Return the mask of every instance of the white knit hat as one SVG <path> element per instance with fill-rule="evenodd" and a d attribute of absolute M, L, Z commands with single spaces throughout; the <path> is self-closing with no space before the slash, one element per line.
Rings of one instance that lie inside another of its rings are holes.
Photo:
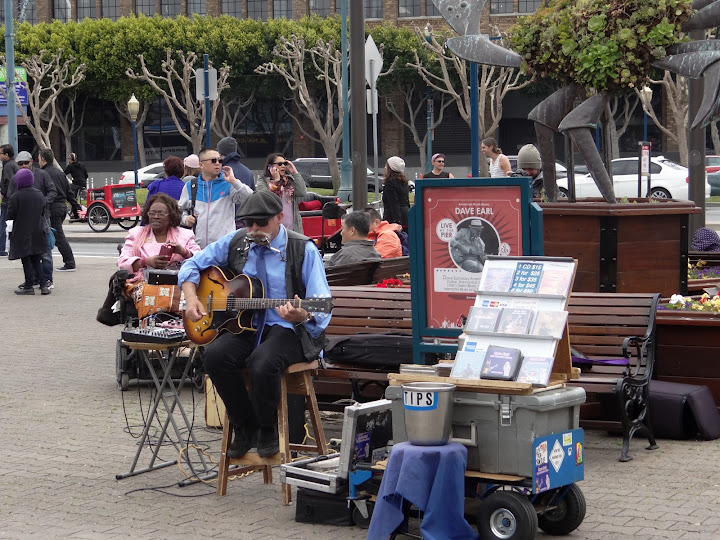
<path fill-rule="evenodd" d="M 387 159 L 387 163 L 391 170 L 401 173 L 404 173 L 405 167 L 405 163 L 403 159 L 397 156 L 393 156 Z"/>

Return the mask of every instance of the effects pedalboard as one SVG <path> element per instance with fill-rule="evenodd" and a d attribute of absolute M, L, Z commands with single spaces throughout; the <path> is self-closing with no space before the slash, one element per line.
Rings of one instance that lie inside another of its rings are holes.
<path fill-rule="evenodd" d="M 186 335 L 181 320 L 175 320 L 158 323 L 151 321 L 142 320 L 137 322 L 139 326 L 128 325 L 121 333 L 121 338 L 126 341 L 130 342 L 151 343 L 168 344 L 180 342 L 186 339 Z"/>

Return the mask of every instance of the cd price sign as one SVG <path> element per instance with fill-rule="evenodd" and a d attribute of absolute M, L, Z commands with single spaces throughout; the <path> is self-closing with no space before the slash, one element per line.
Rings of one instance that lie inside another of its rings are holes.
<path fill-rule="evenodd" d="M 517 293 L 536 293 L 543 267 L 542 263 L 532 264 L 534 263 L 525 263 L 523 264 L 518 264 L 513 278 L 513 282 L 510 289 L 510 292 Z"/>

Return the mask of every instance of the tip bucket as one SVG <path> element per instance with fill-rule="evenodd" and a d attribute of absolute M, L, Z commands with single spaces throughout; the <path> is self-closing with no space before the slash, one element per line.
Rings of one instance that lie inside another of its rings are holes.
<path fill-rule="evenodd" d="M 402 385 L 405 423 L 408 440 L 411 444 L 427 446 L 446 444 L 449 438 L 451 429 L 453 400 L 455 385 L 447 383 L 439 383 L 417 382 Z"/>

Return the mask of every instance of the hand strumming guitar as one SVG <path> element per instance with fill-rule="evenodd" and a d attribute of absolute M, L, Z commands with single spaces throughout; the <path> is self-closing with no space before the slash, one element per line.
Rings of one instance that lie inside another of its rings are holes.
<path fill-rule="evenodd" d="M 208 315 L 203 304 L 197 296 L 197 286 L 191 282 L 187 281 L 182 284 L 182 288 L 184 295 L 186 304 L 185 311 L 185 315 L 191 320 L 195 322 L 199 321 L 203 317 Z"/>

